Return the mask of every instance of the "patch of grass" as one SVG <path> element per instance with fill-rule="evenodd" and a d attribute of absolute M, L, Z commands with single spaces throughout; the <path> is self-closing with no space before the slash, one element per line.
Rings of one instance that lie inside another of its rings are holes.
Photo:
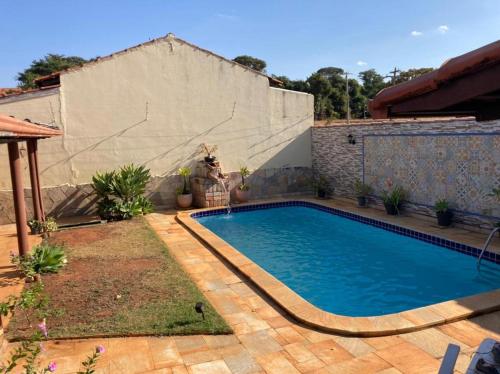
<path fill-rule="evenodd" d="M 129 221 L 123 221 L 100 226 L 81 228 L 58 232 L 50 238 L 51 242 L 65 245 L 68 258 L 68 265 L 57 274 L 44 275 L 43 280 L 49 300 L 47 324 L 50 338 L 88 337 L 97 336 L 219 334 L 232 333 L 231 329 L 205 298 L 201 292 L 170 254 L 167 248 L 142 217 Z M 8 326 L 7 339 L 15 340 L 26 337 L 30 330 L 22 315 L 18 312 Z M 205 320 L 195 312 L 194 305 L 201 300 L 205 305 Z"/>

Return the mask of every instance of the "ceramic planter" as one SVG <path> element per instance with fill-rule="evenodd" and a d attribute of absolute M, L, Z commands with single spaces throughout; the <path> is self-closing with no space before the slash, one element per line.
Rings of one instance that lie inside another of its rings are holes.
<path fill-rule="evenodd" d="M 392 204 L 388 203 L 384 203 L 384 206 L 387 214 L 390 215 L 398 215 L 399 213 L 400 205 L 397 206 L 397 207 Z"/>
<path fill-rule="evenodd" d="M 453 215 L 452 211 L 448 210 L 441 212 L 437 212 L 437 218 L 439 227 L 440 226 L 446 227 L 451 225 L 452 221 Z"/>
<path fill-rule="evenodd" d="M 366 196 L 358 196 L 357 198 L 358 206 L 361 207 L 366 207 L 367 205 L 367 200 Z"/>
<path fill-rule="evenodd" d="M 189 194 L 181 194 L 177 195 L 177 204 L 179 208 L 189 208 L 192 204 L 193 198 L 191 193 Z"/>
<path fill-rule="evenodd" d="M 250 194 L 250 191 L 248 190 L 242 190 L 238 188 L 235 191 L 235 195 L 237 200 L 239 203 L 243 203 L 248 202 Z"/>

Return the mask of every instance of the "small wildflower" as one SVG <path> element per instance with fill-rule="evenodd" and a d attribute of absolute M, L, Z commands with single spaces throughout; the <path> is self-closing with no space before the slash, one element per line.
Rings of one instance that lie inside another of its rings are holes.
<path fill-rule="evenodd" d="M 100 354 L 105 352 L 105 350 L 104 346 L 100 345 L 99 344 L 96 348 L 96 352 Z"/>
<path fill-rule="evenodd" d="M 119 294 L 117 296 L 116 294 L 116 299 L 121 299 L 122 296 Z"/>
<path fill-rule="evenodd" d="M 56 371 L 57 367 L 57 366 L 56 362 L 52 361 L 53 362 L 50 362 L 47 368 L 48 371 L 51 372 L 51 373 Z"/>
<path fill-rule="evenodd" d="M 48 335 L 48 332 L 45 320 L 42 321 L 42 322 L 37 325 L 39 329 L 47 339 Z"/>

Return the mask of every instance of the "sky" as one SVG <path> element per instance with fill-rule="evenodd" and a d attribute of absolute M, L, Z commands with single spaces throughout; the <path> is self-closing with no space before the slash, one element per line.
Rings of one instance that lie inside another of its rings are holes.
<path fill-rule="evenodd" d="M 361 71 L 373 68 L 385 75 L 395 67 L 402 69 L 422 67 L 437 67 L 447 59 L 500 39 L 500 0 L 350 0 L 346 1 L 308 0 L 255 0 L 251 1 L 225 0 L 57 0 L 0 0 L 0 87 L 15 87 L 17 73 L 28 67 L 32 60 L 40 58 L 49 53 L 80 56 L 86 58 L 106 55 L 166 34 L 170 32 L 187 41 L 231 59 L 239 55 L 246 54 L 266 60 L 268 74 L 285 75 L 293 79 L 304 79 L 320 68 L 330 66 L 340 67 L 356 76 Z"/>

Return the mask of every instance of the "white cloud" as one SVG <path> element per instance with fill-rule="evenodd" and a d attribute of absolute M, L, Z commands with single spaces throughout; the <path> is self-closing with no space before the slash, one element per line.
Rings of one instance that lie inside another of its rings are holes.
<path fill-rule="evenodd" d="M 449 27 L 446 25 L 441 25 L 438 27 L 438 31 L 443 34 L 447 33 L 449 31 Z"/>
<path fill-rule="evenodd" d="M 366 66 L 367 64 L 367 62 L 360 60 L 358 62 L 357 60 L 357 65 L 360 66 Z"/>
<path fill-rule="evenodd" d="M 423 33 L 419 31 L 414 30 L 414 31 L 411 32 L 411 36 L 417 37 L 423 35 Z"/>

